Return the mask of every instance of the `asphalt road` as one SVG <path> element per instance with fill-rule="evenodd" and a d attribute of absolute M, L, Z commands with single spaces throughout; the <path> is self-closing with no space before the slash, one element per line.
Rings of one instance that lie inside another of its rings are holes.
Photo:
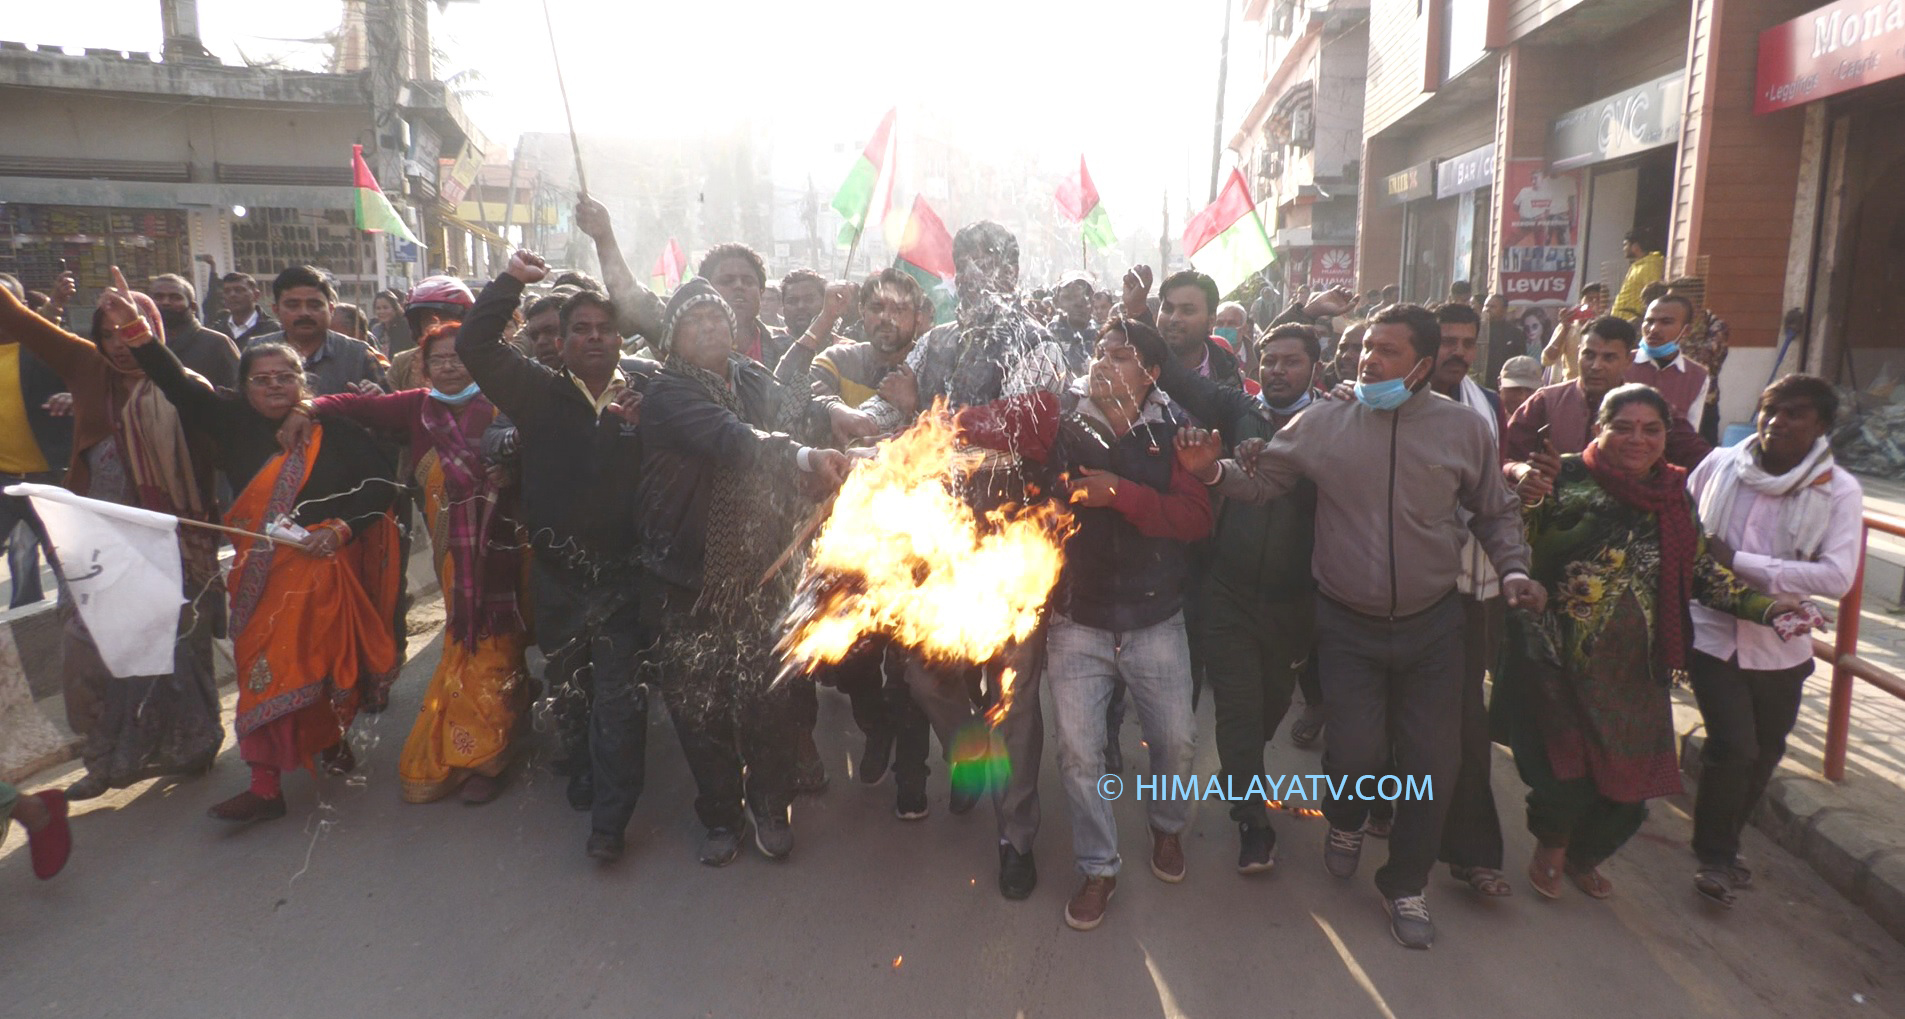
<path fill-rule="evenodd" d="M 1186 843 L 1190 876 L 1174 887 L 1150 876 L 1142 810 L 1127 797 L 1117 808 L 1128 864 L 1106 923 L 1089 934 L 1066 929 L 1060 913 L 1074 887 L 1066 811 L 1048 741 L 1039 888 L 1028 902 L 1007 902 L 997 894 L 993 820 L 987 805 L 962 818 L 946 813 L 943 771 L 932 779 L 933 817 L 907 825 L 892 818 L 892 785 L 860 786 L 848 773 L 860 745 L 842 698 L 824 694 L 820 739 L 834 779 L 829 790 L 796 806 L 794 857 L 772 864 L 752 850 L 724 871 L 697 865 L 691 782 L 664 714 L 651 718 L 648 792 L 631 830 L 628 856 L 606 869 L 583 857 L 586 820 L 565 805 L 561 782 L 532 759 L 493 805 L 404 805 L 397 796 L 396 760 L 439 645 L 419 651 L 385 715 L 360 720 L 356 739 L 364 769 L 350 780 L 289 777 L 290 818 L 236 831 L 205 818 L 204 809 L 243 786 L 245 770 L 230 747 L 208 779 L 150 782 L 80 806 L 73 863 L 55 882 L 33 880 L 18 831 L 0 849 L 0 1016 L 566 1016 L 1385 1017 L 1569 1016 L 1716 1017 L 1905 1015 L 1905 949 L 1788 855 L 1752 831 L 1746 847 L 1760 878 L 1731 913 L 1715 912 L 1692 894 L 1686 803 L 1657 803 L 1643 833 L 1605 870 L 1618 886 L 1613 900 L 1539 900 L 1520 875 L 1530 848 L 1511 762 L 1499 760 L 1495 787 L 1507 826 L 1514 897 L 1484 903 L 1437 871 L 1429 896 L 1441 937 L 1432 952 L 1409 952 L 1392 942 L 1370 876 L 1385 850 L 1372 840 L 1359 879 L 1341 883 L 1322 872 L 1322 821 L 1280 816 L 1279 869 L 1252 879 L 1234 873 L 1234 831 L 1220 804 L 1201 804 Z M 1317 756 L 1277 746 L 1270 770 L 1313 772 Z M 1215 769 L 1208 699 L 1200 711 L 1199 773 Z M 1128 761 L 1142 754 L 1135 718 L 1122 733 Z M 39 776 L 29 788 L 71 780 L 65 769 Z"/>

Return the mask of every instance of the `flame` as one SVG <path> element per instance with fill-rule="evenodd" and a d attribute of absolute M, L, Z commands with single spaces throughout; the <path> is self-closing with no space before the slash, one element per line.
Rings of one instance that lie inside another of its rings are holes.
<path fill-rule="evenodd" d="M 986 720 L 989 725 L 995 726 L 1003 719 L 1011 704 L 1016 683 L 1016 671 L 1009 666 L 1001 670 L 998 689 L 999 695 L 995 704 L 986 711 Z"/>
<path fill-rule="evenodd" d="M 831 515 L 817 536 L 779 646 L 791 668 L 810 673 L 817 665 L 841 661 L 862 638 L 882 634 L 936 662 L 984 663 L 1033 633 L 1062 566 L 1062 544 L 1073 523 L 1064 507 L 1050 502 L 985 512 L 983 519 L 956 494 L 957 470 L 983 459 L 956 449 L 951 420 L 936 408 L 905 433 L 881 445 L 877 457 L 857 463 L 837 495 Z M 1002 677 L 1001 705 L 1010 698 L 1010 676 Z"/>

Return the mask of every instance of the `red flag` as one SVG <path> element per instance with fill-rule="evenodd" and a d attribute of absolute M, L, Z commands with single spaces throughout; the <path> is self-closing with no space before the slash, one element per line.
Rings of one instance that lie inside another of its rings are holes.
<path fill-rule="evenodd" d="M 663 252 L 658 257 L 651 271 L 651 289 L 664 296 L 680 284 L 685 273 L 686 259 L 676 239 L 671 237 Z"/>
<path fill-rule="evenodd" d="M 1099 196 L 1085 163 L 1084 158 L 1081 154 L 1077 175 L 1066 180 L 1057 188 L 1056 197 L 1060 210 L 1071 222 L 1082 222 L 1094 207 L 1099 204 Z"/>

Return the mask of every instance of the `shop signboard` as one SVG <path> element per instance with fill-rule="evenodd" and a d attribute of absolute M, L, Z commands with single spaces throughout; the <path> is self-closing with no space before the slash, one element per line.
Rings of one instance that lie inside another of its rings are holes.
<path fill-rule="evenodd" d="M 1435 177 L 1433 163 L 1425 161 L 1384 177 L 1383 200 L 1385 204 L 1395 205 L 1433 196 L 1435 188 Z"/>
<path fill-rule="evenodd" d="M 1311 251 L 1309 283 L 1312 292 L 1319 292 L 1335 286 L 1354 287 L 1356 282 L 1355 269 L 1355 248 L 1351 246 L 1316 246 Z"/>
<path fill-rule="evenodd" d="M 1439 199 L 1451 197 L 1492 185 L 1496 146 L 1491 142 L 1478 148 L 1438 162 L 1435 166 L 1435 197 Z"/>
<path fill-rule="evenodd" d="M 1504 193 L 1511 197 L 1504 212 L 1500 291 L 1508 300 L 1515 319 L 1537 343 L 1544 337 L 1557 309 L 1565 305 L 1575 290 L 1579 256 L 1580 178 L 1579 171 L 1553 172 L 1538 158 L 1508 159 L 1504 168 Z"/>
<path fill-rule="evenodd" d="M 1549 141 L 1550 164 L 1556 171 L 1569 170 L 1663 146 L 1677 143 L 1685 98 L 1685 71 L 1680 70 L 1566 113 L 1552 122 Z"/>
<path fill-rule="evenodd" d="M 1755 114 L 1770 113 L 1854 89 L 1867 84 L 1905 74 L 1905 0 L 1841 0 L 1764 31 L 1760 34 L 1756 77 Z"/>

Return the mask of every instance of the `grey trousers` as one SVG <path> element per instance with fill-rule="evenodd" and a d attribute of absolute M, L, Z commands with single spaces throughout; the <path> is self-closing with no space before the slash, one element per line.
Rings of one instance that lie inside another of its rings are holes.
<path fill-rule="evenodd" d="M 1005 759 L 1010 773 L 991 788 L 1000 840 L 1021 852 L 1031 852 L 1039 825 L 1038 773 L 1043 751 L 1043 723 L 1040 700 L 1045 651 L 1045 629 L 1043 625 L 1027 641 L 1009 647 L 983 669 L 993 682 L 1008 667 L 1014 674 L 1010 701 L 998 724 L 985 734 L 984 722 L 971 701 L 969 681 L 974 669 L 931 667 L 914 658 L 906 666 L 906 681 L 918 706 L 924 711 L 949 759 L 958 760 L 982 733 L 987 754 Z"/>
<path fill-rule="evenodd" d="M 1433 796 L 1397 802 L 1388 860 L 1376 873 L 1374 882 L 1387 899 L 1422 893 L 1438 855 L 1444 821 L 1461 762 L 1465 618 L 1460 598 L 1452 591 L 1443 600 L 1416 615 L 1393 621 L 1362 615 L 1319 595 L 1316 616 L 1319 662 L 1326 712 L 1325 772 L 1333 782 L 1347 782 L 1345 797 L 1326 799 L 1323 810 L 1332 828 L 1359 830 L 1370 813 L 1370 800 L 1353 798 L 1363 777 L 1388 774 L 1392 748 L 1397 775 L 1430 782 Z M 1360 789 L 1372 797 L 1377 783 L 1372 776 Z"/>

